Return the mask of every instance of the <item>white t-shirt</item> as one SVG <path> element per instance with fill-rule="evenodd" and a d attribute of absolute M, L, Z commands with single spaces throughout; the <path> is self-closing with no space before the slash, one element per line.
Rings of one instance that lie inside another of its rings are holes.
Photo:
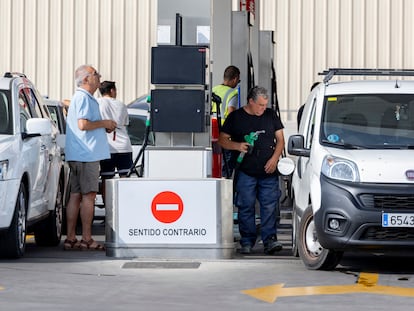
<path fill-rule="evenodd" d="M 114 133 L 107 133 L 107 137 L 110 149 L 110 153 L 119 153 L 132 152 L 132 148 L 129 136 L 128 135 L 126 126 L 129 124 L 129 118 L 126 106 L 120 101 L 110 97 L 102 97 L 97 99 L 99 104 L 100 113 L 103 120 L 107 119 L 114 120 L 117 124 L 116 132 L 114 141 Z"/>

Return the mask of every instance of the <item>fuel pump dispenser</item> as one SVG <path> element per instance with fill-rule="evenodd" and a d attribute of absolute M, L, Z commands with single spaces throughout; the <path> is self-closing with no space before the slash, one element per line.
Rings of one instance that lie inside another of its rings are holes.
<path fill-rule="evenodd" d="M 155 138 L 155 146 L 147 148 L 146 153 L 147 162 L 145 166 L 144 176 L 148 178 L 206 178 L 211 176 L 211 139 L 209 134 L 210 128 L 210 111 L 209 107 L 210 83 L 209 49 L 204 46 L 178 46 L 158 46 L 152 48 L 151 81 L 155 88 L 151 92 L 151 123 Z"/>
<path fill-rule="evenodd" d="M 277 92 L 276 77 L 274 63 L 274 46 L 275 42 L 274 37 L 274 31 L 269 31 L 261 30 L 259 33 L 259 62 L 258 60 L 259 70 L 260 74 L 259 75 L 258 84 L 264 87 L 269 91 L 270 95 L 268 105 L 268 107 L 276 111 L 280 110 L 279 109 L 277 99 Z"/>
<path fill-rule="evenodd" d="M 148 146 L 145 150 L 144 178 L 134 177 L 110 180 L 107 186 L 106 206 L 108 206 L 106 226 L 106 251 L 108 256 L 116 257 L 185 258 L 215 258 L 228 259 L 233 257 L 235 246 L 233 234 L 232 187 L 231 180 L 211 177 L 212 156 L 210 116 L 211 86 L 211 44 L 205 41 L 208 35 L 205 28 L 210 26 L 212 3 L 216 0 L 184 0 L 180 1 L 158 0 L 159 20 L 163 43 L 151 48 L 151 89 L 150 125 L 155 137 L 155 146 Z M 179 25 L 175 28 L 176 44 L 172 44 L 173 39 L 169 34 L 173 24 Z M 195 17 L 199 14 L 205 14 L 193 25 Z M 192 40 L 194 33 L 196 41 Z M 195 32 L 188 32 L 189 28 Z"/>
<path fill-rule="evenodd" d="M 250 8 L 246 11 L 232 11 L 232 0 L 158 0 L 157 46 L 151 47 L 151 84 L 150 126 L 155 138 L 155 145 L 145 148 L 144 178 L 135 177 L 107 180 L 105 201 L 106 211 L 106 254 L 111 257 L 188 258 L 210 258 L 231 259 L 236 249 L 233 219 L 233 183 L 231 179 L 212 178 L 211 86 L 221 83 L 223 69 L 230 64 L 239 67 L 241 74 L 239 102 L 244 105 L 248 89 L 255 85 L 255 76 L 258 46 L 258 17 L 256 13 L 256 27 L 252 26 L 255 0 L 244 1 Z M 252 145 L 260 133 L 254 133 L 246 138 Z M 213 64 L 216 70 L 213 75 Z"/>
<path fill-rule="evenodd" d="M 239 102 L 241 106 L 245 103 L 249 89 L 255 86 L 255 74 L 253 58 L 251 47 L 252 43 L 253 27 L 253 22 L 252 15 L 247 11 L 234 11 L 232 14 L 231 34 L 232 32 L 231 60 L 232 64 L 236 66 L 240 69 L 240 79 L 241 81 L 239 85 Z"/>

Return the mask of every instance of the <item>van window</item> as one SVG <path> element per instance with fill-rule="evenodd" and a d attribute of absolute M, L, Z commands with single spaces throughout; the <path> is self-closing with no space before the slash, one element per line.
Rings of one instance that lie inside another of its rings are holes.
<path fill-rule="evenodd" d="M 27 100 L 22 91 L 20 91 L 19 94 L 19 103 L 20 127 L 21 127 L 20 130 L 22 132 L 26 132 L 26 121 L 32 117 L 31 112 L 31 111 L 27 102 Z"/>
<path fill-rule="evenodd" d="M 311 148 L 314 134 L 315 121 L 315 117 L 316 113 L 315 114 L 316 107 L 315 103 L 316 101 L 316 97 L 311 101 L 310 114 L 309 123 L 307 126 L 305 141 L 305 148 L 309 149 Z"/>
<path fill-rule="evenodd" d="M 0 134 L 12 134 L 12 114 L 6 94 L 4 92 L 0 92 Z"/>
<path fill-rule="evenodd" d="M 344 148 L 409 148 L 414 146 L 414 100 L 411 94 L 359 94 L 357 95 L 351 95 L 325 96 L 324 103 L 321 126 L 321 134 L 320 139 L 322 144 Z"/>

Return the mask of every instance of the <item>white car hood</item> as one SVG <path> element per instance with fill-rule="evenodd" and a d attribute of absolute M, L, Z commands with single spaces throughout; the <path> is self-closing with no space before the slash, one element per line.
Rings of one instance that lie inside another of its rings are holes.
<path fill-rule="evenodd" d="M 358 166 L 360 177 L 360 182 L 389 183 L 414 183 L 414 150 L 344 150 L 328 148 L 332 155 L 347 159 L 352 161 Z"/>

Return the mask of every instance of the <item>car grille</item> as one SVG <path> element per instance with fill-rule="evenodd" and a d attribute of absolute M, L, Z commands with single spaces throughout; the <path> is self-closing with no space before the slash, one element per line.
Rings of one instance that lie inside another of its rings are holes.
<path fill-rule="evenodd" d="M 387 209 L 414 209 L 414 195 L 386 195 L 368 194 L 364 194 L 359 197 L 364 207 L 369 208 L 375 208 L 384 210 Z"/>
<path fill-rule="evenodd" d="M 400 241 L 398 240 L 407 241 L 414 241 L 414 228 L 391 228 L 375 227 L 371 227 L 366 230 L 362 236 L 362 240 L 381 241 Z"/>

